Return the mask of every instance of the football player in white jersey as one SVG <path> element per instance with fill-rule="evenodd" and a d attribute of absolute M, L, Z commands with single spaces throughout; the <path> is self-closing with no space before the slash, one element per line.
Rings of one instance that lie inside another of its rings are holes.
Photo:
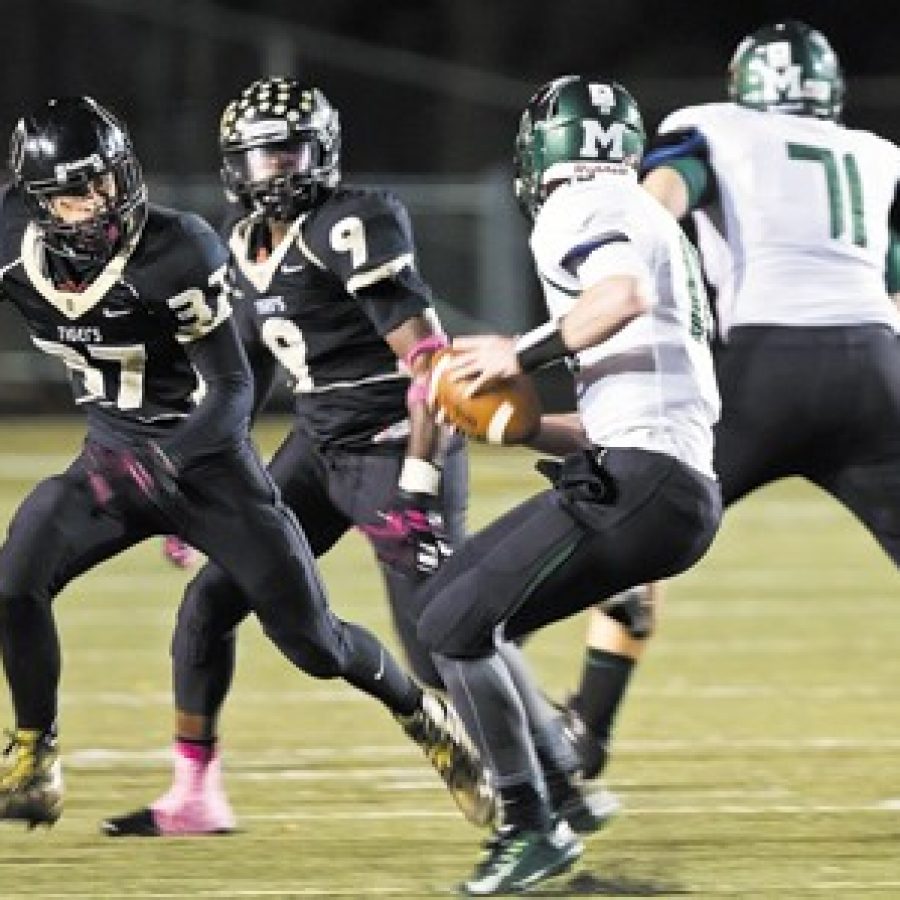
<path fill-rule="evenodd" d="M 487 388 L 504 378 L 566 358 L 576 367 L 578 415 L 568 429 L 556 417 L 538 443 L 553 443 L 566 455 L 552 467 L 553 487 L 527 500 L 468 541 L 422 589 L 424 610 L 417 630 L 491 766 L 502 803 L 503 824 L 463 891 L 473 896 L 516 892 L 567 869 L 583 851 L 564 807 L 557 804 L 545 757 L 554 750 L 534 739 L 530 721 L 536 689 L 523 672 L 512 672 L 496 649 L 500 637 L 516 639 L 633 586 L 681 573 L 703 556 L 717 529 L 722 506 L 712 467 L 712 428 L 720 406 L 707 339 L 707 306 L 695 254 L 675 221 L 638 183 L 636 174 L 646 137 L 634 98 L 621 86 L 604 79 L 572 75 L 556 79 L 539 89 L 522 114 L 516 147 L 516 195 L 526 214 L 535 222 L 530 242 L 551 320 L 518 339 L 493 335 L 457 339 L 456 375 L 473 379 L 473 390 Z"/>
<path fill-rule="evenodd" d="M 858 517 L 896 564 L 900 565 L 900 361 L 896 299 L 900 286 L 900 199 L 900 150 L 888 140 L 838 123 L 845 88 L 838 58 L 823 35 L 802 22 L 791 21 L 759 29 L 740 43 L 730 64 L 730 101 L 683 108 L 666 118 L 644 160 L 645 187 L 679 219 L 692 212 L 706 275 L 715 286 L 719 338 L 715 359 L 724 412 L 716 430 L 715 465 L 726 507 L 759 487 L 786 476 L 802 476 L 830 493 Z M 604 759 L 611 722 L 609 697 L 621 696 L 622 672 L 630 670 L 629 660 L 608 641 L 609 621 L 599 612 L 593 615 L 584 677 L 578 696 L 570 701 L 570 717 L 585 764 Z"/>

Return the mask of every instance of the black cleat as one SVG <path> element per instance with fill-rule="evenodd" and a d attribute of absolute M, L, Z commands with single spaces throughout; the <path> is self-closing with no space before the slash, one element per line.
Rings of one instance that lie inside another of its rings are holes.
<path fill-rule="evenodd" d="M 152 810 L 146 807 L 134 812 L 116 817 L 111 817 L 102 821 L 100 825 L 101 832 L 110 837 L 161 837 L 161 832 L 156 823 Z"/>

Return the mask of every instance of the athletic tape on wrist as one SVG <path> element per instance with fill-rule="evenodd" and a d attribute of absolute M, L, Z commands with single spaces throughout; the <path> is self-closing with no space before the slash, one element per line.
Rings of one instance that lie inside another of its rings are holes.
<path fill-rule="evenodd" d="M 429 461 L 413 457 L 405 457 L 398 483 L 399 489 L 409 493 L 427 494 L 435 496 L 439 493 L 441 472 L 439 468 Z"/>
<path fill-rule="evenodd" d="M 428 401 L 430 390 L 430 383 L 428 377 L 421 377 L 411 381 L 406 394 L 406 403 L 409 410 L 418 405 L 425 405 Z"/>

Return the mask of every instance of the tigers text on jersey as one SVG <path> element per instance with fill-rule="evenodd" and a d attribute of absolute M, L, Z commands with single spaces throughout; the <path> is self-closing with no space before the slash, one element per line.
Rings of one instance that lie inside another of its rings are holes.
<path fill-rule="evenodd" d="M 290 374 L 298 413 L 324 442 L 347 445 L 364 443 L 405 419 L 408 379 L 384 336 L 407 320 L 429 309 L 431 294 L 414 269 L 413 241 L 407 212 L 398 199 L 388 192 L 340 187 L 321 206 L 295 220 L 284 239 L 266 259 L 252 259 L 254 218 L 244 218 L 231 228 L 229 280 L 244 342 L 262 342 Z"/>
<path fill-rule="evenodd" d="M 141 235 L 112 258 L 83 290 L 59 290 L 49 278 L 45 251 L 34 226 L 27 221 L 18 192 L 9 188 L 0 199 L 0 297 L 15 304 L 23 316 L 35 346 L 61 359 L 68 369 L 76 403 L 86 408 L 92 430 L 106 434 L 142 438 L 167 433 L 194 409 L 198 380 L 183 346 L 209 333 L 231 314 L 223 289 L 226 253 L 214 230 L 196 216 L 151 205 Z"/>
<path fill-rule="evenodd" d="M 718 416 L 719 401 L 708 343 L 709 314 L 695 253 L 673 218 L 630 175 L 602 174 L 592 180 L 559 187 L 551 194 L 535 220 L 531 246 L 551 317 L 558 318 L 568 311 L 581 291 L 607 277 L 626 274 L 639 276 L 653 307 L 603 343 L 577 354 L 576 384 L 580 416 L 592 444 L 613 447 L 637 447 L 669 454 L 712 478 L 712 427 Z M 634 251 L 623 264 L 622 243 Z M 635 254 L 639 258 L 640 272 L 630 263 Z M 589 281 L 583 278 L 589 267 Z"/>
<path fill-rule="evenodd" d="M 704 230 L 715 221 L 730 250 L 730 265 L 719 266 L 718 313 L 723 334 L 731 327 L 754 324 L 825 326 L 885 323 L 897 327 L 900 321 L 885 287 L 885 263 L 889 237 L 888 216 L 900 178 L 900 148 L 869 132 L 850 129 L 829 120 L 748 109 L 729 102 L 690 107 L 673 113 L 660 125 L 660 133 L 695 128 L 706 141 L 720 199 L 699 231 L 705 262 Z"/>

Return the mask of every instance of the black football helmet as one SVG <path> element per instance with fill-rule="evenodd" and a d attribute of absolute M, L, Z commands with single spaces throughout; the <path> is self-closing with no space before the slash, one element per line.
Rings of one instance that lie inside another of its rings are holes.
<path fill-rule="evenodd" d="M 286 78 L 269 78 L 254 82 L 226 106 L 220 124 L 220 146 L 223 162 L 221 174 L 228 195 L 239 200 L 247 210 L 276 220 L 289 221 L 320 204 L 340 181 L 340 127 L 338 114 L 320 90 Z"/>
<path fill-rule="evenodd" d="M 531 98 L 521 116 L 514 150 L 514 192 L 520 207 L 527 218 L 533 219 L 546 199 L 550 186 L 555 182 L 589 178 L 599 171 L 637 169 L 643 154 L 646 137 L 641 115 L 635 100 L 623 86 L 607 79 L 585 75 L 568 75 L 557 78 L 541 87 Z"/>
<path fill-rule="evenodd" d="M 841 113 L 845 90 L 844 79 L 838 58 L 825 36 L 805 23 L 793 19 L 761 28 L 742 40 L 735 52 L 729 67 L 729 97 L 735 103 L 755 109 L 837 120 Z"/>
<path fill-rule="evenodd" d="M 87 96 L 54 98 L 20 119 L 13 131 L 10 147 L 10 167 L 16 182 L 22 189 L 27 210 L 41 232 L 43 241 L 48 250 L 72 259 L 97 262 L 108 260 L 143 227 L 147 210 L 147 192 L 140 165 L 125 127 L 106 109 Z M 90 218 L 78 223 L 66 223 L 53 211 L 52 199 L 58 196 L 86 196 L 90 193 L 103 198 L 103 208 Z"/>

